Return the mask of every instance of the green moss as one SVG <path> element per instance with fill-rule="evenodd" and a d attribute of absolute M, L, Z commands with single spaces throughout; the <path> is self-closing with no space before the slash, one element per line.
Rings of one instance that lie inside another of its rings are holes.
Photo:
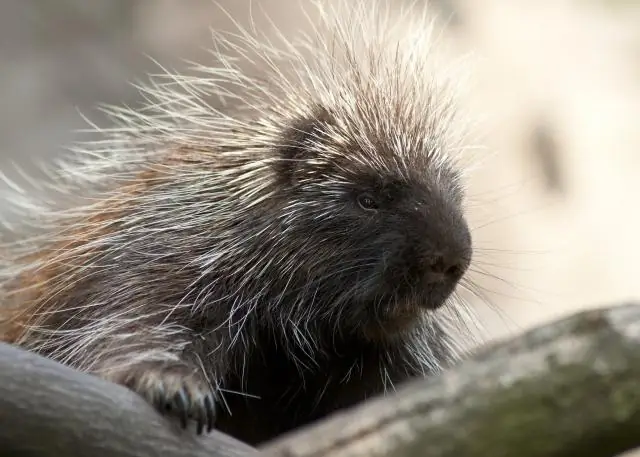
<path fill-rule="evenodd" d="M 613 455 L 640 444 L 640 397 L 637 377 L 628 374 L 616 376 L 610 380 L 583 366 L 565 365 L 553 373 L 517 382 L 507 390 L 500 389 L 484 392 L 480 400 L 471 405 L 460 403 L 458 417 L 448 422 L 447 429 L 429 431 L 410 455 L 482 457 L 561 457 Z"/>

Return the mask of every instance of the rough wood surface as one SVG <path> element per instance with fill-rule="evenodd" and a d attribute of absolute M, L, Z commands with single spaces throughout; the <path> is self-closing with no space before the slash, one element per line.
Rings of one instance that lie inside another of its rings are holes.
<path fill-rule="evenodd" d="M 203 439 L 179 430 L 173 423 L 159 415 L 138 396 L 124 388 L 78 372 L 36 355 L 5 345 L 0 345 L 0 455 L 123 457 L 135 456 L 308 457 L 384 456 L 405 457 L 491 456 L 548 457 L 609 457 L 640 446 L 640 305 L 628 305 L 582 313 L 541 327 L 518 338 L 488 347 L 443 376 L 402 386 L 394 396 L 375 399 L 255 450 L 217 432 Z"/>
<path fill-rule="evenodd" d="M 183 432 L 174 424 L 157 413 L 139 396 L 125 388 L 79 372 L 39 356 L 5 344 L 0 344 L 0 455 L 39 457 L 135 457 L 159 456 L 168 457 L 248 457 L 259 454 L 251 448 L 217 432 L 199 439 L 194 433 Z"/>
<path fill-rule="evenodd" d="M 640 446 L 640 305 L 627 305 L 581 313 L 536 329 L 519 338 L 489 347 L 443 376 L 405 386 L 393 396 L 377 399 L 307 429 L 285 437 L 263 447 L 265 454 L 271 457 L 334 457 L 377 456 L 412 457 L 505 457 L 509 456 L 530 457 L 609 457 Z"/>

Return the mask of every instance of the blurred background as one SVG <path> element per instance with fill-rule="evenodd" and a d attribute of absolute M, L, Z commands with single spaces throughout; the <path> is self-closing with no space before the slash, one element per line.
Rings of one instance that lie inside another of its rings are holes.
<path fill-rule="evenodd" d="M 640 253 L 640 218 L 637 209 L 640 191 L 640 0 L 432 0 L 432 9 L 443 19 L 444 39 L 451 44 L 451 55 L 472 51 L 478 56 L 468 108 L 483 120 L 476 140 L 487 147 L 470 182 L 470 216 L 478 249 L 473 279 L 475 295 L 466 297 L 477 309 L 483 339 L 518 333 L 531 326 L 578 309 L 640 299 L 640 285 L 636 269 Z M 158 70 L 147 55 L 171 69 L 184 69 L 183 59 L 214 63 L 206 48 L 211 42 L 209 28 L 230 29 L 233 23 L 207 0 L 2 0 L 0 8 L 0 171 L 29 190 L 29 185 L 16 169 L 22 169 L 38 179 L 40 166 L 63 152 L 75 137 L 74 130 L 87 127 L 79 111 L 100 123 L 97 103 L 136 105 L 141 100 L 130 82 L 144 80 L 146 72 Z M 261 7 L 286 35 L 304 23 L 296 0 L 217 0 L 242 24 L 247 24 L 252 3 L 258 26 L 268 24 L 256 10 Z M 7 209 L 7 185 L 0 182 L 0 213 Z"/>

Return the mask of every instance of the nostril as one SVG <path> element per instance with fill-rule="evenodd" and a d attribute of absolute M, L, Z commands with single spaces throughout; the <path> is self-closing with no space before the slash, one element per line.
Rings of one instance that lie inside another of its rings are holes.
<path fill-rule="evenodd" d="M 444 274 L 451 277 L 456 277 L 460 274 L 462 270 L 462 266 L 458 264 L 457 264 L 449 266 L 445 271 Z"/>
<path fill-rule="evenodd" d="M 445 273 L 449 269 L 443 256 L 438 256 L 434 258 L 433 258 L 431 262 L 430 267 L 431 272 L 436 273 Z"/>
<path fill-rule="evenodd" d="M 432 281 L 456 280 L 462 276 L 466 270 L 467 263 L 464 259 L 457 257 L 448 257 L 444 255 L 430 257 L 428 269 L 428 275 Z"/>

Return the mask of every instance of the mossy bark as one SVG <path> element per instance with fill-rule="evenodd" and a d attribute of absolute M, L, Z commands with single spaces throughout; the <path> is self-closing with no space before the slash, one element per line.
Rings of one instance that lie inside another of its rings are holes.
<path fill-rule="evenodd" d="M 505 457 L 509 456 L 530 457 L 609 457 L 640 446 L 640 306 L 629 305 L 581 313 L 536 329 L 519 338 L 486 348 L 443 376 L 405 386 L 394 396 L 375 400 L 309 428 L 265 446 L 264 451 L 270 456 L 322 457 L 353 456 L 436 457 Z"/>
<path fill-rule="evenodd" d="M 395 394 L 374 399 L 281 438 L 256 450 L 216 431 L 205 438 L 182 432 L 134 393 L 122 387 L 79 372 L 23 350 L 0 344 L 0 455 L 123 457 L 127 456 L 202 457 L 310 457 L 383 456 L 406 457 L 543 457 L 609 457 L 640 446 L 640 306 L 628 305 L 581 313 L 538 328 L 518 338 L 487 347 L 444 375 L 400 386 Z"/>

